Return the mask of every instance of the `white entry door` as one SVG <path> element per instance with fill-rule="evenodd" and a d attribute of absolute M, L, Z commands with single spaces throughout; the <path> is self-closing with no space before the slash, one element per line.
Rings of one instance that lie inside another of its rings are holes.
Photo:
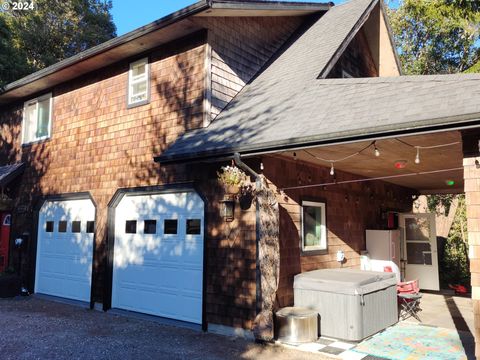
<path fill-rule="evenodd" d="M 39 213 L 35 284 L 35 292 L 82 301 L 89 302 L 91 291 L 92 265 L 94 233 L 95 208 L 91 200 L 87 199 L 79 200 L 53 201 L 45 201 Z"/>
<path fill-rule="evenodd" d="M 439 278 L 437 248 L 435 220 L 434 214 L 422 213 L 424 214 L 401 214 L 399 220 L 403 235 L 403 260 L 406 261 L 405 266 L 405 280 L 411 280 L 418 279 L 420 288 L 428 290 L 439 290 Z"/>
<path fill-rule="evenodd" d="M 139 312 L 200 324 L 202 320 L 204 204 L 199 195 L 193 191 L 150 195 L 125 195 L 116 208 L 115 219 L 115 232 L 112 289 L 112 307 Z"/>

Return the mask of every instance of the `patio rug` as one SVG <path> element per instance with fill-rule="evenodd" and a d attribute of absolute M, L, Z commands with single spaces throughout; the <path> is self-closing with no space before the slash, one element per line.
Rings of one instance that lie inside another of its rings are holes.
<path fill-rule="evenodd" d="M 362 354 L 367 354 L 387 359 L 398 360 L 418 360 L 422 359 L 449 360 L 454 360 L 467 359 L 460 339 L 456 331 L 447 329 L 416 324 L 400 323 L 385 330 L 369 339 L 362 342 L 350 351 Z"/>

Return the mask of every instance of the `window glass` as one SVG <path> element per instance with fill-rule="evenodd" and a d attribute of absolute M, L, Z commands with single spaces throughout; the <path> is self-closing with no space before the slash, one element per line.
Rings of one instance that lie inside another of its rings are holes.
<path fill-rule="evenodd" d="M 326 250 L 327 246 L 325 216 L 325 203 L 304 202 L 302 208 L 302 247 L 304 251 L 313 250 Z"/>
<path fill-rule="evenodd" d="M 148 70 L 148 59 L 146 58 L 130 64 L 129 76 L 128 97 L 128 104 L 133 105 L 148 100 L 149 81 Z"/>
<path fill-rule="evenodd" d="M 126 223 L 125 229 L 125 233 L 131 233 L 135 234 L 136 233 L 137 221 L 135 220 L 127 220 Z"/>
<path fill-rule="evenodd" d="M 63 233 L 65 233 L 67 230 L 67 221 L 62 221 L 64 220 L 60 221 L 59 220 L 58 227 L 58 232 Z"/>
<path fill-rule="evenodd" d="M 86 232 L 89 233 L 94 233 L 95 222 L 93 221 L 87 221 L 86 226 Z"/>
<path fill-rule="evenodd" d="M 81 231 L 81 222 L 79 221 L 72 221 L 72 233 L 80 233 Z"/>
<path fill-rule="evenodd" d="M 54 230 L 54 222 L 52 221 L 47 221 L 46 224 L 46 232 L 53 232 Z"/>
<path fill-rule="evenodd" d="M 144 223 L 144 233 L 147 234 L 156 234 L 156 220 L 145 220 Z"/>
<path fill-rule="evenodd" d="M 27 143 L 46 138 L 50 135 L 51 109 L 51 93 L 38 98 L 30 100 L 24 104 L 23 129 L 23 143 Z"/>
<path fill-rule="evenodd" d="M 201 223 L 200 219 L 187 219 L 186 222 L 186 233 L 189 234 L 200 234 L 201 232 Z"/>
<path fill-rule="evenodd" d="M 37 130 L 36 137 L 39 138 L 48 136 L 49 126 L 49 115 L 50 101 L 50 97 L 45 99 L 38 102 L 38 109 Z"/>
<path fill-rule="evenodd" d="M 165 219 L 164 222 L 164 234 L 177 234 L 178 220 L 174 219 Z"/>

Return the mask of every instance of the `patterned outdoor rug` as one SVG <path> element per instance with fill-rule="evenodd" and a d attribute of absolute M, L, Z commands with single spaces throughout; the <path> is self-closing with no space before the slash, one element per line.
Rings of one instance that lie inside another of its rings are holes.
<path fill-rule="evenodd" d="M 422 359 L 449 360 L 454 360 L 467 359 L 460 339 L 457 332 L 452 330 L 416 324 L 401 323 L 389 328 L 367 340 L 364 341 L 349 352 L 355 352 L 361 354 L 367 354 L 387 359 L 398 360 L 418 360 Z"/>

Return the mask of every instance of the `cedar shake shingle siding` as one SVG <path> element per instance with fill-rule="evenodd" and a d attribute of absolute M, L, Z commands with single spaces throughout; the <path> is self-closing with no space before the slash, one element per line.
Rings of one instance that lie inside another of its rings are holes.
<path fill-rule="evenodd" d="M 182 133 L 203 126 L 204 116 L 204 97 L 208 75 L 205 66 L 207 39 L 212 39 L 212 48 L 217 49 L 233 77 L 248 81 L 290 34 L 302 20 L 297 18 L 211 19 L 199 18 L 194 21 L 205 22 L 211 34 L 202 31 L 159 47 L 151 52 L 126 60 L 60 85 L 39 94 L 52 92 L 53 100 L 52 130 L 50 139 L 27 145 L 21 145 L 22 101 L 0 109 L 2 125 L 0 134 L 2 165 L 22 161 L 26 163 L 25 171 L 15 188 L 17 196 L 15 207 L 25 209 L 14 215 L 12 238 L 26 231 L 34 233 L 34 205 L 44 195 L 84 192 L 90 192 L 97 206 L 93 288 L 95 301 L 102 302 L 104 293 L 107 226 L 107 206 L 118 188 L 125 188 L 173 183 L 195 180 L 202 194 L 207 198 L 206 209 L 208 221 L 206 231 L 206 318 L 208 323 L 250 328 L 255 315 L 256 293 L 255 269 L 256 263 L 255 226 L 255 204 L 242 211 L 237 205 L 235 221 L 226 224 L 220 216 L 219 202 L 224 196 L 216 181 L 216 172 L 220 164 L 191 166 L 179 165 L 164 167 L 153 161 L 153 157 L 159 154 Z M 150 67 L 150 102 L 145 105 L 127 108 L 127 92 L 129 63 L 148 56 Z M 33 244 L 29 244 L 30 258 L 24 258 L 29 274 L 34 271 Z M 227 33 L 222 33 L 226 27 L 230 27 Z M 235 39 L 227 39 L 235 34 Z"/>
<path fill-rule="evenodd" d="M 300 25 L 304 19 L 297 17 L 215 17 L 207 18 L 200 17 L 193 19 L 195 23 L 209 29 L 208 42 L 211 46 L 209 67 L 211 72 L 210 86 L 211 96 L 211 119 L 215 118 L 232 99 L 252 78 Z"/>

